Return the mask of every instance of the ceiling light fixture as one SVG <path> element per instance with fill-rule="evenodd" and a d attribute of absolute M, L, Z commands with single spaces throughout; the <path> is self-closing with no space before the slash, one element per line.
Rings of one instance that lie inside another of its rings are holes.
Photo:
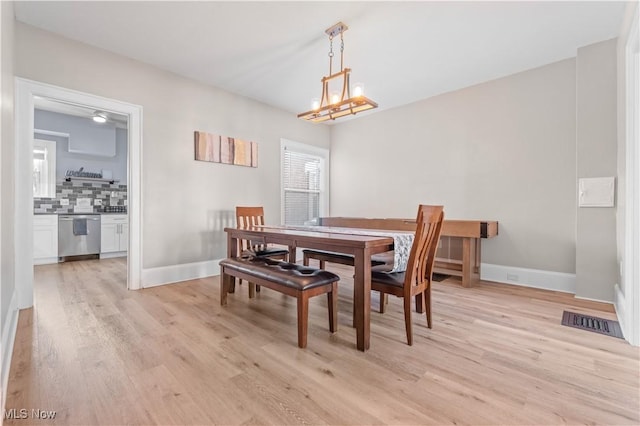
<path fill-rule="evenodd" d="M 311 103 L 311 110 L 303 113 L 298 114 L 298 118 L 314 122 L 322 122 L 368 110 L 378 107 L 377 103 L 364 96 L 364 86 L 361 82 L 353 85 L 353 97 L 350 82 L 350 76 L 351 68 L 343 68 L 344 50 L 343 34 L 348 28 L 344 23 L 339 22 L 324 32 L 329 36 L 330 46 L 329 55 L 329 75 L 322 78 L 322 98 L 314 98 Z M 340 72 L 332 73 L 333 51 L 333 38 L 340 35 Z"/>
<path fill-rule="evenodd" d="M 97 111 L 95 111 L 92 117 L 92 120 L 97 123 L 106 123 L 107 119 L 107 117 L 105 113 Z"/>

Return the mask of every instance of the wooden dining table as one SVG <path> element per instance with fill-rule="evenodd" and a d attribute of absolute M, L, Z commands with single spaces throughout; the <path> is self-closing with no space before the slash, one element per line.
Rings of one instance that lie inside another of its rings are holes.
<path fill-rule="evenodd" d="M 242 228 L 227 227 L 223 229 L 227 235 L 227 257 L 238 257 L 239 240 L 246 239 L 256 243 L 275 244 L 287 246 L 289 250 L 289 262 L 296 263 L 296 248 L 306 248 L 330 251 L 354 255 L 354 297 L 353 306 L 357 340 L 356 345 L 358 350 L 365 351 L 370 347 L 371 277 L 371 255 L 393 250 L 394 242 L 393 237 L 381 236 L 356 235 L 341 233 L 333 233 L 303 230 L 299 228 L 282 226 L 277 227 L 260 226 Z"/>

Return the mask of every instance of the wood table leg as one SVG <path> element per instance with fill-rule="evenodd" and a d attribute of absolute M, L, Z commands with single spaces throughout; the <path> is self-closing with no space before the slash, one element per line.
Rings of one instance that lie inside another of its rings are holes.
<path fill-rule="evenodd" d="M 289 246 L 289 253 L 288 262 L 291 263 L 296 263 L 297 253 L 297 247 L 295 246 Z"/>
<path fill-rule="evenodd" d="M 471 286 L 479 285 L 480 277 L 480 250 L 481 242 L 480 238 L 472 238 L 471 245 L 471 258 L 473 261 L 473 265 L 471 265 L 470 280 L 471 278 Z"/>
<path fill-rule="evenodd" d="M 471 263 L 472 259 L 471 252 L 471 243 L 470 238 L 463 237 L 462 240 L 462 287 L 471 287 Z"/>
<path fill-rule="evenodd" d="M 227 257 L 232 258 L 237 257 L 238 249 L 238 245 L 239 243 L 237 239 L 232 237 L 228 232 L 227 234 Z M 236 283 L 235 277 L 227 276 L 228 283 L 227 289 L 228 293 L 235 293 L 235 281 Z"/>
<path fill-rule="evenodd" d="M 479 253 L 478 246 L 479 239 L 466 237 L 462 237 L 462 287 L 471 287 L 479 284 L 479 273 L 480 269 L 479 260 Z"/>
<path fill-rule="evenodd" d="M 370 346 L 370 322 L 371 300 L 371 254 L 369 249 L 364 249 L 355 253 L 354 264 L 355 273 L 354 280 L 354 308 L 357 338 L 357 349 L 361 351 L 366 351 Z"/>

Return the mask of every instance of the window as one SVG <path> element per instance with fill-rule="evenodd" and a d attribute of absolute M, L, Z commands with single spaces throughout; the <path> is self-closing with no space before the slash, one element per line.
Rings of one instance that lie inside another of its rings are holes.
<path fill-rule="evenodd" d="M 328 150 L 282 139 L 281 145 L 282 159 L 282 224 L 287 225 L 312 225 L 318 223 L 318 218 L 328 214 L 328 160 L 329 154 Z"/>
<path fill-rule="evenodd" d="M 33 152 L 33 196 L 41 198 L 55 198 L 56 194 L 56 188 L 55 184 L 56 174 L 56 141 L 34 139 Z"/>

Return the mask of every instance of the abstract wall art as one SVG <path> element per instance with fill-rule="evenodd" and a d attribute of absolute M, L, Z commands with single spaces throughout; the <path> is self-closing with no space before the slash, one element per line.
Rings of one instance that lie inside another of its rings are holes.
<path fill-rule="evenodd" d="M 195 151 L 195 160 L 244 166 L 257 168 L 257 143 L 236 138 L 223 136 L 206 132 L 194 131 Z"/>

